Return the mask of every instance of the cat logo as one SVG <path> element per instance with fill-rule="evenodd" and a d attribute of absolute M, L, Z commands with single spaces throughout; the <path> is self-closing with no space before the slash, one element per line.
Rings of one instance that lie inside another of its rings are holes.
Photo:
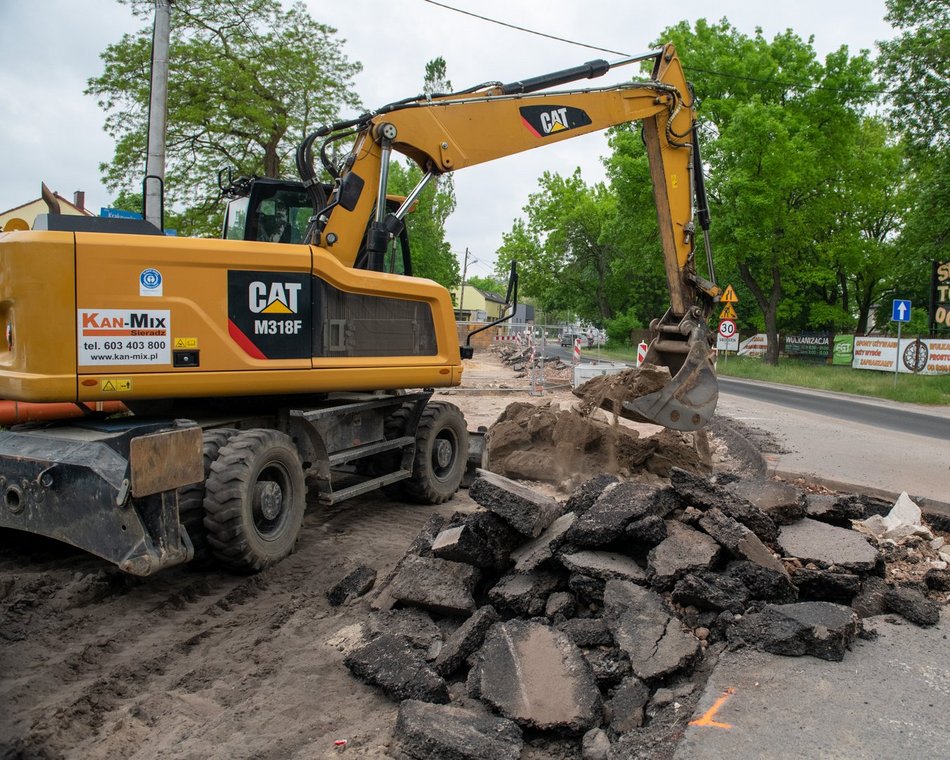
<path fill-rule="evenodd" d="M 587 113 L 580 109 L 568 106 L 550 105 L 552 106 L 524 106 L 519 109 L 523 123 L 529 131 L 539 138 L 557 134 L 591 124 L 591 120 Z"/>
<path fill-rule="evenodd" d="M 298 314 L 298 297 L 302 287 L 300 283 L 288 282 L 272 282 L 268 284 L 261 281 L 254 281 L 249 284 L 248 293 L 248 304 L 251 312 L 257 314 Z"/>

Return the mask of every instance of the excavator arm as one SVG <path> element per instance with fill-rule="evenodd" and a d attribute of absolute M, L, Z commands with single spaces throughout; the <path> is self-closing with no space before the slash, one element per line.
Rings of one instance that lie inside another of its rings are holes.
<path fill-rule="evenodd" d="M 309 232 L 310 243 L 322 246 L 347 266 L 380 270 L 390 239 L 399 233 L 406 212 L 428 182 L 440 175 L 620 124 L 642 121 L 654 193 L 670 299 L 668 314 L 653 322 L 647 362 L 669 368 L 672 380 L 659 390 L 623 401 L 623 415 L 683 430 L 694 430 L 705 424 L 714 411 L 718 395 L 706 323 L 713 302 L 718 299 L 707 235 L 705 239 L 709 280 L 696 273 L 694 205 L 705 234 L 708 229 L 692 94 L 673 45 L 616 62 L 594 61 L 574 68 L 508 84 L 490 83 L 457 93 L 408 98 L 351 121 L 326 127 L 307 137 L 298 150 L 297 162 L 304 184 L 310 189 L 316 211 Z M 387 213 L 385 202 L 389 163 L 394 151 L 413 159 L 425 176 L 395 213 Z M 551 91 L 547 88 L 602 75 L 613 67 L 654 59 L 653 78 L 604 87 Z M 321 156 L 334 181 L 330 192 L 317 180 L 313 167 L 312 144 L 323 137 Z M 327 159 L 326 148 L 337 139 L 354 137 L 353 149 L 338 167 Z"/>

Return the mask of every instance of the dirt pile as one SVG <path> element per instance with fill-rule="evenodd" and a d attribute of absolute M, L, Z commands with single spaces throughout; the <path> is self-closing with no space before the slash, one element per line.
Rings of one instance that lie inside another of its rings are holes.
<path fill-rule="evenodd" d="M 543 384 L 547 386 L 563 385 L 568 387 L 572 382 L 573 368 L 558 357 L 554 358 L 542 359 L 542 352 L 534 348 L 520 345 L 505 345 L 494 350 L 503 364 L 509 366 L 515 374 L 515 379 L 526 379 L 533 373 L 536 380 L 540 385 L 543 377 Z"/>
<path fill-rule="evenodd" d="M 944 544 L 904 506 L 901 520 L 877 500 L 851 495 L 810 500 L 800 488 L 740 480 L 731 475 L 708 478 L 673 467 L 667 484 L 630 482 L 605 474 L 581 484 L 564 503 L 496 474 L 482 471 L 469 493 L 483 510 L 432 520 L 373 598 L 377 611 L 340 637 L 350 671 L 401 703 L 394 736 L 406 758 L 480 758 L 488 745 L 498 757 L 576 757 L 583 747 L 598 746 L 609 760 L 635 742 L 642 757 L 670 757 L 701 692 L 700 686 L 722 649 L 749 646 L 782 655 L 810 655 L 835 662 L 844 658 L 865 617 L 891 611 L 918 625 L 932 625 L 948 597 L 947 563 L 939 554 Z M 917 583 L 896 584 L 888 566 L 907 561 L 909 551 L 927 568 Z M 862 521 L 860 530 L 840 526 L 841 519 Z"/>
<path fill-rule="evenodd" d="M 528 480 L 551 484 L 567 492 L 594 472 L 614 474 L 624 478 L 654 479 L 668 476 L 674 466 L 700 474 L 708 474 L 713 469 L 707 432 L 683 433 L 665 429 L 649 436 L 642 436 L 637 430 L 620 424 L 598 409 L 578 407 L 577 403 L 549 400 L 539 403 L 515 402 L 508 406 L 487 433 L 487 469 L 514 479 Z"/>

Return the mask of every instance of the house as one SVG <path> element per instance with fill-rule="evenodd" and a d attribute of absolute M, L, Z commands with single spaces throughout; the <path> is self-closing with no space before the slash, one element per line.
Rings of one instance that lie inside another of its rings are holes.
<path fill-rule="evenodd" d="M 455 308 L 456 317 L 457 321 L 482 322 L 493 321 L 503 316 L 506 308 L 506 303 L 504 298 L 493 293 L 468 285 L 453 288 L 451 293 Z"/>
<path fill-rule="evenodd" d="M 31 229 L 37 215 L 48 213 L 49 209 L 42 196 L 0 213 L 0 231 Z M 75 191 L 72 203 L 54 191 L 53 196 L 59 204 L 60 213 L 72 215 L 97 216 L 84 207 L 85 195 L 84 191 Z"/>

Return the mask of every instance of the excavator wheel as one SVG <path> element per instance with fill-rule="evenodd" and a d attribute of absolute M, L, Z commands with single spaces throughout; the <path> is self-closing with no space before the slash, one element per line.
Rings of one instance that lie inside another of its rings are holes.
<path fill-rule="evenodd" d="M 231 569 L 251 573 L 260 571 L 290 554 L 293 550 L 301 528 L 305 507 L 306 486 L 300 456 L 290 437 L 277 431 L 266 429 L 255 429 L 235 434 L 220 450 L 206 482 L 204 525 L 208 533 L 208 542 L 216 559 Z"/>
<path fill-rule="evenodd" d="M 193 564 L 205 564 L 210 558 L 210 554 L 204 522 L 205 511 L 204 507 L 205 489 L 205 482 L 200 482 L 178 489 L 179 518 L 180 522 L 187 532 L 194 548 Z M 232 428 L 216 428 L 203 431 L 203 460 L 205 481 L 210 473 L 211 464 L 217 457 L 220 448 L 238 431 Z"/>
<path fill-rule="evenodd" d="M 411 501 L 424 504 L 441 504 L 451 498 L 459 488 L 465 471 L 468 453 L 468 434 L 465 420 L 460 410 L 452 404 L 438 401 L 429 402 L 422 414 L 416 433 L 416 451 L 413 463 L 413 475 L 402 483 L 406 498 Z"/>

